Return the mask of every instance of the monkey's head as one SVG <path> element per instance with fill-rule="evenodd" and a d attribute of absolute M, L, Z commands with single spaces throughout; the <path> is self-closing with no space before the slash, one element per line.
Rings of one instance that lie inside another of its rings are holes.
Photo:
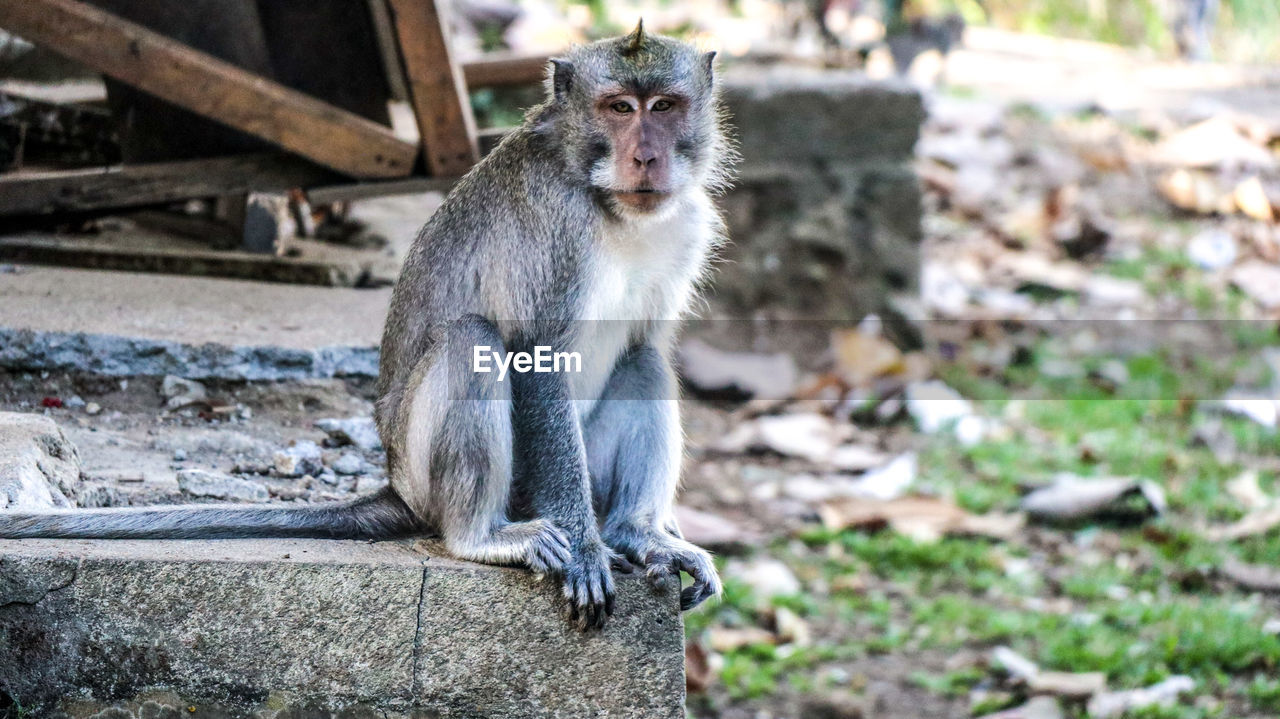
<path fill-rule="evenodd" d="M 669 200 L 691 189 L 716 187 L 724 180 L 726 153 L 720 131 L 713 52 L 702 52 L 685 42 L 645 33 L 642 23 L 628 36 L 576 47 L 562 58 L 552 59 L 548 80 L 548 99 L 533 115 L 535 130 L 557 136 L 572 178 L 588 186 L 606 207 L 621 215 L 649 214 L 671 204 Z"/>

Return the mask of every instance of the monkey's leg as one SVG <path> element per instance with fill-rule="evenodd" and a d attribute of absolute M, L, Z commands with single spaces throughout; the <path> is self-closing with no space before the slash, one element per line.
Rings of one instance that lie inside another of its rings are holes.
<path fill-rule="evenodd" d="M 496 361 L 487 372 L 477 372 L 473 364 L 477 347 L 488 357 L 504 358 L 505 351 L 496 327 L 481 316 L 466 316 L 441 328 L 409 379 L 401 415 L 404 438 L 392 481 L 400 495 L 419 515 L 433 518 L 450 552 L 463 559 L 492 564 L 522 563 L 539 573 L 560 573 L 570 557 L 567 538 L 552 522 L 540 519 L 512 523 L 507 517 L 512 485 L 512 409 L 510 381 L 499 381 Z"/>
<path fill-rule="evenodd" d="M 602 542 L 593 507 L 580 421 L 564 373 L 513 373 L 517 452 L 519 458 L 516 493 L 532 514 L 548 519 L 565 532 L 569 540 L 571 559 L 564 567 L 564 588 L 570 617 L 581 629 L 600 628 L 612 611 L 615 589 L 610 567 L 618 556 Z"/>
<path fill-rule="evenodd" d="M 604 519 L 602 534 L 605 543 L 631 560 L 644 566 L 651 581 L 658 587 L 679 586 L 679 571 L 686 571 L 695 581 L 681 593 L 682 609 L 691 608 L 721 591 L 721 584 L 709 553 L 682 539 L 674 517 L 673 508 L 683 450 L 674 374 L 661 353 L 646 345 L 629 351 L 617 364 L 584 429 L 595 504 Z"/>

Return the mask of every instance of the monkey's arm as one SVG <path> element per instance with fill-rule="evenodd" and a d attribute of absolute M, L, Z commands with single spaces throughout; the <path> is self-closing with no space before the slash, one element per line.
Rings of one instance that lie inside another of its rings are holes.
<path fill-rule="evenodd" d="M 515 425 L 521 466 L 517 470 L 520 494 L 526 499 L 537 516 L 551 521 L 569 537 L 571 560 L 565 568 L 564 589 L 573 619 L 585 627 L 600 627 L 612 611 L 614 588 L 610 567 L 615 555 L 601 540 L 594 512 L 582 433 L 566 377 L 560 373 L 527 372 L 512 374 Z"/>
<path fill-rule="evenodd" d="M 630 349 L 618 362 L 584 429 L 590 470 L 596 484 L 595 491 L 604 518 L 602 536 L 605 543 L 632 562 L 644 566 L 650 581 L 660 588 L 679 587 L 679 571 L 688 572 L 694 582 L 681 592 L 681 605 L 686 610 L 720 593 L 721 587 L 711 556 L 681 537 L 673 512 L 683 451 L 677 384 L 668 354 L 649 343 Z"/>

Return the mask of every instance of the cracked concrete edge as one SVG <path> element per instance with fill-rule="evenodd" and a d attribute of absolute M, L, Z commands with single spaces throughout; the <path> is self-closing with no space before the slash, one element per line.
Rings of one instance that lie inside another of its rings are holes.
<path fill-rule="evenodd" d="M 333 346 L 305 349 L 266 345 L 234 346 L 212 343 L 196 345 L 171 341 L 113 335 L 0 328 L 0 368 L 19 371 L 72 370 L 107 376 L 129 376 L 174 374 L 193 379 L 261 381 L 325 378 L 342 376 L 373 377 L 378 374 L 378 347 Z"/>
<path fill-rule="evenodd" d="M 70 587 L 76 580 L 82 560 L 63 558 L 50 561 L 32 557 L 0 556 L 0 608 L 14 604 L 36 605 L 51 593 Z"/>
<path fill-rule="evenodd" d="M 683 716 L 684 685 L 682 624 L 676 596 L 655 596 L 640 577 L 619 579 L 619 611 L 603 633 L 583 635 L 563 623 L 560 588 L 536 580 L 524 570 L 476 565 L 443 556 L 436 542 L 367 543 L 327 540 L 223 540 L 215 542 L 143 541 L 5 540 L 0 549 L 0 690 L 68 719 L 83 719 L 115 706 L 119 717 L 157 716 L 158 707 L 223 709 L 233 716 L 289 716 L 302 708 L 324 717 L 435 716 L 454 718 L 587 716 L 606 708 L 609 716 L 673 719 Z"/>

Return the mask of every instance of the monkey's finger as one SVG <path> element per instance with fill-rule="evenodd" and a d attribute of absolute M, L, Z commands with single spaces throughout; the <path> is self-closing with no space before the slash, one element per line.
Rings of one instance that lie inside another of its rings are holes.
<path fill-rule="evenodd" d="M 607 600 L 606 591 L 606 582 L 610 581 L 608 573 L 598 573 L 593 572 L 588 579 L 588 599 L 591 619 L 589 623 L 591 627 L 598 629 L 602 627 L 605 621 Z"/>
<path fill-rule="evenodd" d="M 710 597 L 718 595 L 721 591 L 719 578 L 709 557 L 696 555 L 686 555 L 678 558 L 679 567 L 693 578 L 693 583 L 682 591 L 681 596 L 682 610 L 688 610 L 701 603 Z"/>
<path fill-rule="evenodd" d="M 708 592 L 706 586 L 695 583 L 681 591 L 681 611 L 687 611 L 697 606 L 710 597 L 712 593 Z"/>
<path fill-rule="evenodd" d="M 656 591 L 664 593 L 679 586 L 679 580 L 673 558 L 668 555 L 651 555 L 648 559 L 646 565 L 646 574 L 650 584 Z"/>
<path fill-rule="evenodd" d="M 611 564 L 612 568 L 624 574 L 633 574 L 636 570 L 636 566 L 624 556 L 616 553 L 611 559 Z"/>

